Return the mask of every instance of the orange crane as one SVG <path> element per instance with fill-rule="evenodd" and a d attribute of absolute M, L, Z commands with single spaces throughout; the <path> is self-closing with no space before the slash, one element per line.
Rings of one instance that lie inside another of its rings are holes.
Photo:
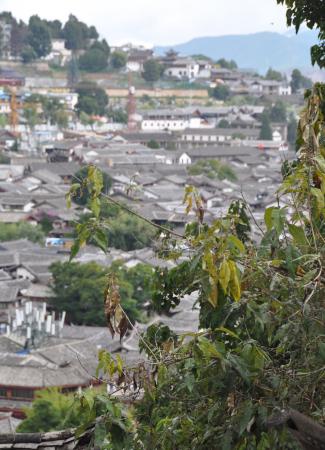
<path fill-rule="evenodd" d="M 11 131 L 15 132 L 18 124 L 18 116 L 17 93 L 17 87 L 24 86 L 24 80 L 18 78 L 14 78 L 0 77 L 0 87 L 4 87 L 8 91 L 10 95 L 10 121 Z"/>

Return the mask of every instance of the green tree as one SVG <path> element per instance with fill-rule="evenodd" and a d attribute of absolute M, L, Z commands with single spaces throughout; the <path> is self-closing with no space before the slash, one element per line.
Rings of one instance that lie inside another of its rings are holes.
<path fill-rule="evenodd" d="M 78 63 L 77 59 L 73 53 L 72 57 L 67 66 L 67 72 L 68 86 L 72 89 L 74 89 L 77 84 L 79 83 L 80 79 L 80 75 Z"/>
<path fill-rule="evenodd" d="M 29 30 L 28 41 L 29 45 L 31 46 L 38 58 L 44 57 L 50 53 L 51 49 L 51 38 L 50 31 L 46 23 L 40 19 L 37 15 L 30 17 L 29 21 L 28 30 Z"/>
<path fill-rule="evenodd" d="M 65 40 L 66 46 L 69 49 L 74 50 L 78 50 L 86 48 L 87 44 L 87 31 L 88 29 L 86 25 L 78 20 L 76 16 L 70 15 L 68 20 L 64 25 L 62 33 Z"/>
<path fill-rule="evenodd" d="M 218 160 L 214 159 L 207 160 L 201 160 L 192 165 L 188 169 L 188 173 L 191 175 L 205 175 L 209 178 L 222 180 L 227 179 L 231 181 L 236 181 L 237 178 L 235 173 L 229 165 L 225 164 Z"/>
<path fill-rule="evenodd" d="M 45 237 L 41 227 L 37 225 L 37 226 L 32 225 L 27 222 L 17 222 L 19 223 L 7 224 L 2 224 L 0 228 L 0 242 L 8 241 L 12 240 L 23 239 L 25 238 L 33 242 L 44 243 Z"/>
<path fill-rule="evenodd" d="M 156 140 L 152 139 L 148 141 L 147 146 L 152 149 L 159 149 L 160 147 L 159 143 Z"/>
<path fill-rule="evenodd" d="M 162 72 L 162 66 L 155 59 L 151 59 L 149 60 L 148 60 L 144 63 L 143 68 L 142 76 L 147 82 L 152 83 L 153 83 L 159 80 L 161 76 Z"/>
<path fill-rule="evenodd" d="M 238 68 L 237 63 L 233 60 L 231 60 L 229 61 L 224 58 L 222 58 L 218 60 L 217 59 L 216 64 L 222 68 L 228 69 L 229 70 L 233 70 Z"/>
<path fill-rule="evenodd" d="M 67 112 L 62 108 L 58 110 L 57 110 L 54 116 L 54 123 L 61 129 L 67 128 L 68 127 L 69 119 Z"/>
<path fill-rule="evenodd" d="M 31 115 L 30 120 L 33 120 L 33 111 L 37 111 L 39 104 L 42 108 L 42 117 L 45 122 L 48 122 L 52 125 L 57 125 L 61 128 L 67 127 L 68 123 L 68 116 L 64 106 L 59 100 L 55 98 L 36 94 L 34 94 L 29 97 L 28 101 L 31 111 L 27 113 Z"/>
<path fill-rule="evenodd" d="M 114 219 L 108 220 L 109 226 L 105 232 L 110 246 L 116 248 L 126 251 L 130 251 L 151 246 L 155 236 L 154 230 L 140 219 L 125 212 L 119 212 Z"/>
<path fill-rule="evenodd" d="M 62 417 L 59 411 L 54 408 L 50 401 L 40 398 L 33 403 L 33 408 L 30 410 L 29 415 L 19 426 L 17 430 L 19 432 L 28 432 L 31 430 L 36 430 L 42 432 L 57 430 L 62 424 Z"/>
<path fill-rule="evenodd" d="M 218 124 L 218 127 L 221 128 L 229 128 L 230 126 L 229 122 L 225 119 L 221 119 Z"/>
<path fill-rule="evenodd" d="M 13 20 L 12 25 L 10 40 L 10 51 L 13 56 L 17 57 L 21 56 L 23 59 L 23 50 L 26 55 L 26 44 L 28 37 L 28 28 L 26 24 L 22 21 L 18 22 Z M 25 63 L 24 59 L 23 60 Z"/>
<path fill-rule="evenodd" d="M 116 69 L 120 69 L 126 66 L 127 61 L 127 57 L 125 53 L 120 51 L 116 51 L 112 53 L 110 62 L 113 68 Z"/>
<path fill-rule="evenodd" d="M 95 122 L 94 118 L 83 111 L 82 110 L 79 114 L 79 118 L 82 125 L 87 126 L 89 126 L 94 127 L 92 126 L 96 123 Z"/>
<path fill-rule="evenodd" d="M 212 89 L 210 95 L 214 98 L 218 100 L 224 101 L 228 99 L 230 96 L 230 90 L 228 86 L 226 85 L 217 85 L 216 87 Z"/>
<path fill-rule="evenodd" d="M 116 109 L 117 108 L 112 108 L 108 111 L 107 116 L 108 117 L 113 120 L 113 122 L 126 124 L 128 121 L 128 115 L 126 110 L 120 108 Z"/>
<path fill-rule="evenodd" d="M 28 126 L 32 131 L 35 127 L 37 123 L 38 124 L 40 122 L 40 118 L 38 113 L 37 110 L 36 106 L 35 106 L 32 105 L 27 108 L 24 109 L 23 115 L 25 120 L 26 120 Z"/>
<path fill-rule="evenodd" d="M 108 57 L 105 52 L 98 48 L 91 48 L 84 53 L 79 59 L 78 63 L 81 70 L 84 70 L 90 72 L 97 72 L 102 71 L 106 69 L 108 64 Z"/>
<path fill-rule="evenodd" d="M 54 19 L 56 20 L 44 20 L 50 32 L 51 39 L 61 39 L 62 37 L 62 23 L 60 20 Z"/>
<path fill-rule="evenodd" d="M 269 80 L 278 81 L 283 81 L 283 77 L 282 73 L 271 68 L 269 68 L 265 76 L 265 79 Z"/>
<path fill-rule="evenodd" d="M 278 101 L 271 107 L 270 112 L 270 121 L 273 122 L 282 123 L 286 123 L 287 119 L 287 115 L 286 106 L 284 102 L 282 101 Z"/>
<path fill-rule="evenodd" d="M 72 263 L 64 263 L 58 262 L 51 265 L 52 281 L 52 286 L 54 294 L 52 305 L 57 311 L 66 311 L 67 315 L 67 321 L 72 323 L 81 325 L 104 326 L 106 322 L 103 307 L 103 302 L 105 290 L 107 286 L 107 279 L 108 273 L 116 275 L 119 284 L 122 306 L 127 311 L 131 321 L 142 320 L 144 311 L 144 303 L 151 299 L 151 285 L 147 275 L 150 274 L 150 268 L 141 268 L 141 266 L 136 266 L 138 272 L 134 273 L 135 269 L 126 269 L 118 263 L 114 263 L 109 269 L 101 266 L 94 262 L 84 264 Z"/>
<path fill-rule="evenodd" d="M 92 44 L 90 48 L 94 50 L 95 49 L 99 50 L 105 54 L 105 55 L 107 59 L 110 55 L 110 48 L 106 40 L 104 39 L 100 40 L 102 41 L 96 41 Z"/>
<path fill-rule="evenodd" d="M 24 409 L 26 417 L 19 425 L 17 429 L 17 433 L 32 433 L 54 431 L 59 431 L 63 429 L 79 426 L 85 418 L 85 414 L 82 414 L 74 408 L 75 403 L 74 394 L 64 394 L 57 388 L 48 388 L 37 392 L 36 397 L 31 406 Z M 92 389 L 85 390 L 86 395 L 90 398 L 95 395 Z"/>
<path fill-rule="evenodd" d="M 37 55 L 33 48 L 29 45 L 28 45 L 22 48 L 21 55 L 23 63 L 27 64 L 37 59 Z"/>
<path fill-rule="evenodd" d="M 259 137 L 260 140 L 272 140 L 273 136 L 272 137 L 272 132 L 270 120 L 268 113 L 263 113 L 261 119 L 261 127 Z"/>
<path fill-rule="evenodd" d="M 108 104 L 108 97 L 104 89 L 98 86 L 94 83 L 88 82 L 84 82 L 77 85 L 76 91 L 79 95 L 78 99 L 78 103 L 76 107 L 79 115 L 82 111 L 89 115 L 98 115 L 105 116 L 106 108 Z"/>
<path fill-rule="evenodd" d="M 311 87 L 312 85 L 312 81 L 308 78 L 302 75 L 302 74 L 298 69 L 294 69 L 291 76 L 291 83 L 290 83 L 292 90 L 293 93 L 296 93 L 303 89 L 307 89 Z"/>

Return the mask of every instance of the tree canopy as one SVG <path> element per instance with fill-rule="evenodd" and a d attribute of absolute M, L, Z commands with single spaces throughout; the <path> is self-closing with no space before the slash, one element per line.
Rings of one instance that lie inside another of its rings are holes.
<path fill-rule="evenodd" d="M 272 140 L 272 131 L 269 113 L 268 112 L 264 112 L 261 117 L 261 127 L 259 137 L 259 139 L 264 140 Z"/>
<path fill-rule="evenodd" d="M 24 409 L 26 417 L 19 425 L 17 429 L 17 433 L 25 433 L 54 431 L 58 431 L 67 428 L 76 427 L 80 425 L 85 418 L 85 414 L 80 413 L 75 407 L 75 399 L 73 394 L 64 394 L 57 388 L 48 388 L 37 392 L 36 397 L 31 406 Z M 89 398 L 95 395 L 90 389 L 86 391 Z"/>
<path fill-rule="evenodd" d="M 100 49 L 101 48 L 96 48 L 91 48 L 84 53 L 79 59 L 79 68 L 86 71 L 91 72 L 98 72 L 103 70 L 107 68 L 108 62 L 108 57 L 105 52 Z"/>
<path fill-rule="evenodd" d="M 0 231 L 0 242 L 14 240 L 23 239 L 27 239 L 34 242 L 44 243 L 45 236 L 40 226 L 34 226 L 27 222 L 17 222 L 19 223 L 7 224 L 1 224 Z"/>
<path fill-rule="evenodd" d="M 270 109 L 269 113 L 270 119 L 271 122 L 284 123 L 286 123 L 287 119 L 287 115 L 286 106 L 284 102 L 280 100 L 278 100 Z"/>
<path fill-rule="evenodd" d="M 28 28 L 29 28 L 28 41 L 29 45 L 34 51 L 37 57 L 40 58 L 45 56 L 50 53 L 52 47 L 51 44 L 51 37 L 49 29 L 45 23 L 36 15 L 30 17 Z"/>
<path fill-rule="evenodd" d="M 82 82 L 76 87 L 76 91 L 79 95 L 77 104 L 76 108 L 79 114 L 83 112 L 89 115 L 99 115 L 104 116 L 106 112 L 106 108 L 108 104 L 108 97 L 104 89 L 100 87 L 95 83 L 89 82 Z"/>
<path fill-rule="evenodd" d="M 225 101 L 226 100 L 230 97 L 230 90 L 228 86 L 224 85 L 218 85 L 212 89 L 210 93 L 211 96 L 217 100 Z"/>
<path fill-rule="evenodd" d="M 312 85 L 312 81 L 308 78 L 302 75 L 302 74 L 298 69 L 294 69 L 292 72 L 291 76 L 291 80 L 290 84 L 292 89 L 293 94 L 305 89 L 311 88 Z"/>
<path fill-rule="evenodd" d="M 155 82 L 159 80 L 162 74 L 163 69 L 162 65 L 158 63 L 155 59 L 150 59 L 144 63 L 142 75 L 144 79 L 148 82 L 154 83 Z"/>
<path fill-rule="evenodd" d="M 122 303 L 122 307 L 127 313 L 132 322 L 145 319 L 145 303 L 151 300 L 151 282 L 153 269 L 149 266 L 140 264 L 133 268 L 127 269 L 119 263 L 115 263 L 109 268 L 101 266 L 94 262 L 84 264 L 74 263 L 64 263 L 58 262 L 51 265 L 52 279 L 52 286 L 55 295 L 52 300 L 52 307 L 58 311 L 66 311 L 67 315 L 67 322 L 75 324 L 82 325 L 105 326 L 106 322 L 103 306 L 104 293 L 107 285 L 107 281 L 108 273 L 115 276 L 119 285 L 121 294 L 123 298 Z"/>
<path fill-rule="evenodd" d="M 70 15 L 68 20 L 65 24 L 62 31 L 62 37 L 65 39 L 67 48 L 73 50 L 78 50 L 87 48 L 88 40 L 91 39 L 97 39 L 99 35 L 95 27 L 91 26 L 89 27 L 84 23 L 78 20 L 76 16 Z"/>
<path fill-rule="evenodd" d="M 232 181 L 236 181 L 237 178 L 235 173 L 229 165 L 225 164 L 220 161 L 216 159 L 210 159 L 208 160 L 201 160 L 192 165 L 188 169 L 188 173 L 191 175 L 205 175 L 212 179 L 217 179 L 222 180 L 226 179 Z"/>
<path fill-rule="evenodd" d="M 271 68 L 269 68 L 265 76 L 266 79 L 269 80 L 279 81 L 283 81 L 283 77 L 282 73 Z"/>
<path fill-rule="evenodd" d="M 111 62 L 112 67 L 115 69 L 119 69 L 124 68 L 127 62 L 127 57 L 125 53 L 120 51 L 116 51 L 112 53 L 110 62 Z"/>
<path fill-rule="evenodd" d="M 229 60 L 229 61 L 224 58 L 222 58 L 218 60 L 217 59 L 216 64 L 222 68 L 229 69 L 229 70 L 233 70 L 238 68 L 237 63 L 233 60 Z"/>

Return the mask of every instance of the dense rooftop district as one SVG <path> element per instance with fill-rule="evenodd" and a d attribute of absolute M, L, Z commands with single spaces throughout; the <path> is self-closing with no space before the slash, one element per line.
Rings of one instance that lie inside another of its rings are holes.
<path fill-rule="evenodd" d="M 151 50 L 131 45 L 110 49 L 93 30 L 78 47 L 64 38 L 64 32 L 49 31 L 47 54 L 38 54 L 31 44 L 19 48 L 15 33 L 33 33 L 33 24 L 29 24 L 29 31 L 8 15 L 0 15 L 0 26 L 2 30 L 0 74 L 0 360 L 0 432 L 13 432 L 23 415 L 21 408 L 32 401 L 36 390 L 52 386 L 62 387 L 66 391 L 74 391 L 92 384 L 97 362 L 98 349 L 106 348 L 132 363 L 140 360 L 137 331 L 130 333 L 120 342 L 111 338 L 107 328 L 72 325 L 63 311 L 56 311 L 51 302 L 53 298 L 51 264 L 68 261 L 75 223 L 86 210 L 86 205 L 74 203 L 68 209 L 65 198 L 74 176 L 84 165 L 96 164 L 112 181 L 108 192 L 112 198 L 155 223 L 182 231 L 188 219 L 183 202 L 185 186 L 192 185 L 198 189 L 204 202 L 206 220 L 210 222 L 223 215 L 232 200 L 245 200 L 253 216 L 252 233 L 254 239 L 259 240 L 259 227 L 264 209 L 274 203 L 274 194 L 280 183 L 282 162 L 295 158 L 294 146 L 297 115 L 303 100 L 302 92 L 309 80 L 296 71 L 290 78 L 271 69 L 265 77 L 238 69 L 234 62 L 212 61 L 202 55 L 185 58 L 170 50 L 164 57 L 156 57 Z M 92 245 L 83 247 L 75 260 L 81 264 L 95 262 L 107 269 L 118 260 L 128 269 L 143 264 L 158 267 L 173 264 L 158 258 L 153 247 L 139 242 L 134 249 L 110 248 L 107 254 Z M 198 313 L 193 307 L 196 298 L 186 298 L 173 317 L 148 316 L 147 323 L 135 326 L 140 331 L 149 323 L 162 320 L 178 331 L 193 331 L 198 325 Z M 30 241 L 24 233 L 26 223 L 44 231 L 37 243 Z M 87 58 L 95 51 L 101 53 L 92 67 Z M 99 68 L 94 66 L 104 58 L 104 64 Z M 19 237 L 12 231 L 20 228 Z"/>

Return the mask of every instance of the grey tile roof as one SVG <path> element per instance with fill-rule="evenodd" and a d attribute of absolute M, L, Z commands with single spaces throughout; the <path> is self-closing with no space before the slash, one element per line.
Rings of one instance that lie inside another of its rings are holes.
<path fill-rule="evenodd" d="M 1 282 L 0 285 L 0 302 L 3 303 L 13 303 L 17 300 L 19 291 L 19 288 L 16 286 L 11 286 L 6 284 L 6 282 Z"/>

